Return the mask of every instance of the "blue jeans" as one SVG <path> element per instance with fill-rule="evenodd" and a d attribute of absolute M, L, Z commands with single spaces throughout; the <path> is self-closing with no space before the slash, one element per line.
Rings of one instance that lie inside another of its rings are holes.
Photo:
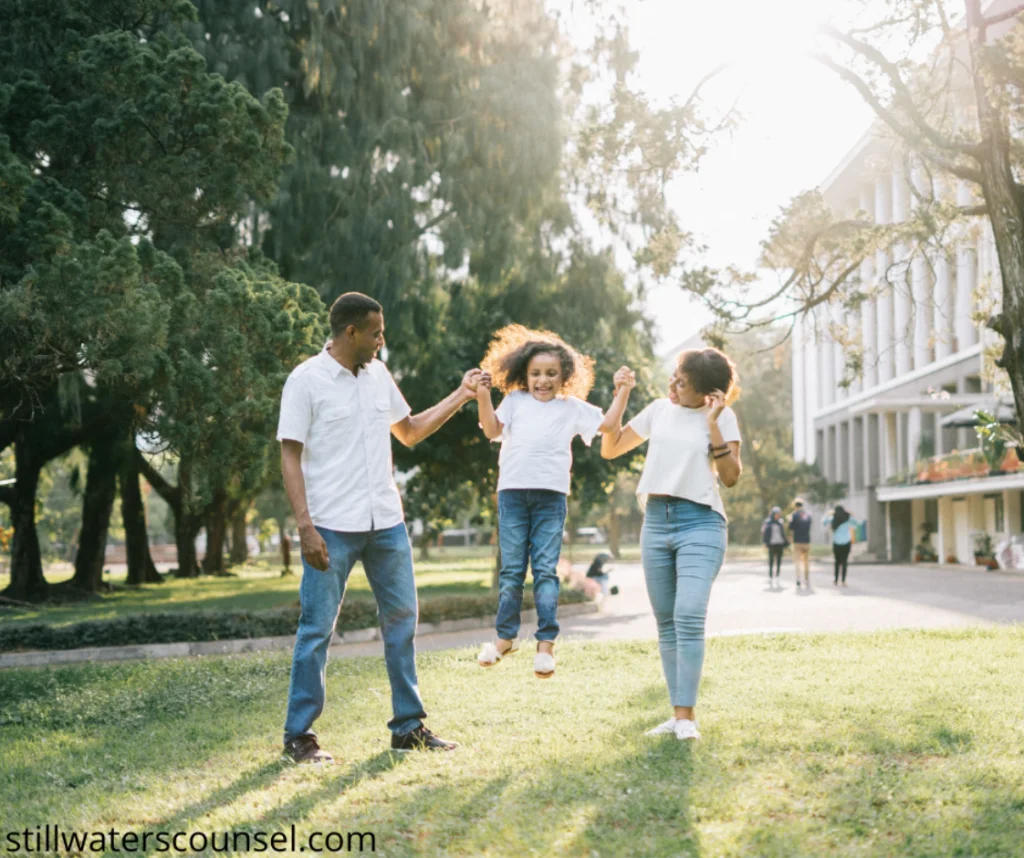
<path fill-rule="evenodd" d="M 385 662 L 391 689 L 393 718 L 387 723 L 392 732 L 401 735 L 419 727 L 426 716 L 418 689 L 414 646 L 418 609 L 410 543 L 405 525 L 399 524 L 385 530 L 362 532 L 339 532 L 316 527 L 328 546 L 329 566 L 326 571 L 316 570 L 303 559 L 303 576 L 300 588 L 301 613 L 294 651 L 284 735 L 285 743 L 301 735 L 316 736 L 311 726 L 323 711 L 326 692 L 325 672 L 328 648 L 335 628 L 349 574 L 356 561 L 361 559 L 378 607 L 378 617 L 385 646 Z"/>
<path fill-rule="evenodd" d="M 647 503 L 641 538 L 642 561 L 648 593 L 658 626 L 660 654 L 672 706 L 695 707 L 705 652 L 705 622 L 711 587 L 723 563 L 727 540 L 727 526 L 723 517 L 711 508 L 682 499 L 650 498 Z"/>
<path fill-rule="evenodd" d="M 553 490 L 511 489 L 498 492 L 499 539 L 502 565 L 499 581 L 499 602 L 496 623 L 496 634 L 502 640 L 514 640 L 519 633 L 523 595 L 528 560 L 533 571 L 533 594 L 538 617 L 537 641 L 554 641 L 560 630 L 556 618 L 559 593 L 559 581 L 557 571 L 567 507 L 567 495 Z"/>

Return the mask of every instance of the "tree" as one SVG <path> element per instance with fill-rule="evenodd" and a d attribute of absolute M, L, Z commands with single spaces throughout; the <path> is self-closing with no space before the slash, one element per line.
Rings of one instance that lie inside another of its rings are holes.
<path fill-rule="evenodd" d="M 778 289 L 766 295 L 748 274 L 697 268 L 685 273 L 684 286 L 704 298 L 716 312 L 723 327 L 746 327 L 778 318 L 780 302 L 788 302 L 784 315 L 800 314 L 830 301 L 855 310 L 874 286 L 858 278 L 859 263 L 879 250 L 901 246 L 902 264 L 881 275 L 891 283 L 905 277 L 915 257 L 924 259 L 950 253 L 948 237 L 956 237 L 983 218 L 992 231 L 1001 274 L 1001 307 L 989 324 L 1004 340 L 1004 351 L 997 365 L 1006 371 L 1015 400 L 1018 422 L 1024 421 L 1024 187 L 1019 180 L 1022 155 L 1018 130 L 1024 115 L 1021 87 L 1024 76 L 1024 5 L 1003 0 L 988 5 L 979 0 L 889 0 L 881 5 L 850 4 L 850 22 L 824 27 L 815 60 L 858 91 L 879 119 L 877 133 L 889 135 L 908 156 L 907 174 L 913 179 L 914 207 L 907 222 L 889 225 L 872 224 L 867 216 L 833 212 L 814 191 L 799 196 L 779 215 L 765 243 L 765 263 L 785 273 Z M 935 191 L 936 184 L 948 187 L 959 180 L 974 191 L 970 202 Z M 843 342 L 841 331 L 835 333 L 847 348 L 849 374 L 859 374 L 861 357 L 856 341 Z M 890 56 L 892 44 L 903 48 L 903 56 Z"/>
<path fill-rule="evenodd" d="M 260 259 L 246 260 L 237 253 L 239 216 L 253 201 L 270 197 L 279 168 L 291 151 L 283 137 L 286 108 L 280 92 L 269 92 L 261 104 L 240 86 L 209 73 L 182 33 L 193 7 L 175 0 L 64 0 L 46 5 L 20 0 L 0 6 L 0 215 L 5 221 L 0 246 L 0 448 L 15 444 L 18 481 L 0 495 L 11 506 L 15 527 L 10 596 L 40 598 L 46 594 L 34 524 L 35 495 L 40 468 L 53 457 L 87 440 L 96 455 L 101 437 L 120 438 L 143 413 L 171 420 L 170 406 L 189 398 L 180 368 L 186 350 L 203 344 L 180 333 L 188 315 L 201 311 L 223 323 L 224 353 L 235 343 L 237 322 L 249 314 L 241 296 L 256 298 L 269 363 L 296 339 L 291 325 L 282 332 L 267 327 L 269 293 L 288 296 L 294 306 L 309 307 L 315 297 L 283 281 Z M 89 531 L 83 533 L 80 584 L 91 586 L 112 498 L 109 449 L 107 471 L 97 465 L 95 491 L 85 490 Z M 210 358 L 201 351 L 187 354 L 194 363 Z M 289 318 L 286 300 L 276 302 L 282 317 Z M 225 380 L 237 400 L 246 396 Z"/>

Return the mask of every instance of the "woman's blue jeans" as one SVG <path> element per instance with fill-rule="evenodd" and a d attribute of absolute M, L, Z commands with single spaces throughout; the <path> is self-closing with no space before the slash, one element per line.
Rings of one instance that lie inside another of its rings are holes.
<path fill-rule="evenodd" d="M 661 658 L 672 707 L 695 707 L 704 660 L 706 616 L 711 587 L 723 563 L 727 540 L 727 526 L 724 518 L 710 507 L 677 498 L 652 498 L 647 501 L 641 539 L 642 561 L 648 593 L 657 623 Z"/>
<path fill-rule="evenodd" d="M 300 587 L 301 614 L 294 649 L 284 739 L 286 743 L 302 735 L 315 736 L 313 724 L 323 711 L 326 695 L 326 670 L 327 652 L 340 610 L 349 574 L 357 560 L 361 560 L 378 608 L 378 618 L 385 647 L 385 662 L 391 689 L 393 718 L 387 723 L 392 732 L 401 735 L 419 727 L 426 716 L 418 689 L 414 642 L 418 612 L 411 548 L 405 523 L 384 530 L 361 532 L 339 532 L 317 527 L 327 546 L 330 564 L 326 572 L 315 569 L 303 559 L 303 575 Z"/>
<path fill-rule="evenodd" d="M 499 538 L 502 566 L 499 579 L 499 601 L 495 633 L 502 640 L 514 640 L 520 631 L 522 602 L 528 561 L 533 571 L 533 592 L 538 618 L 537 641 L 554 641 L 560 631 L 556 618 L 559 592 L 559 581 L 557 571 L 567 507 L 567 495 L 553 490 L 511 489 L 498 491 Z"/>

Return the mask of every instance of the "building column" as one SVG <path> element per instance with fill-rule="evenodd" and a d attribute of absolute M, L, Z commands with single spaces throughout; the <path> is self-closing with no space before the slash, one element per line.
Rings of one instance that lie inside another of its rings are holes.
<path fill-rule="evenodd" d="M 818 455 L 817 459 L 821 473 L 830 481 L 834 481 L 835 477 L 830 471 L 831 452 L 829 427 L 825 426 L 821 431 L 821 449 L 817 451 Z"/>
<path fill-rule="evenodd" d="M 860 307 L 860 328 L 863 363 L 862 375 L 863 381 L 863 389 L 868 389 L 877 385 L 878 381 L 877 368 L 877 334 L 875 322 L 876 314 L 874 297 L 866 297 Z M 860 267 L 860 277 L 861 291 L 870 296 L 875 290 L 875 270 L 873 258 L 865 258 Z M 874 198 L 873 187 L 869 185 L 862 185 L 859 208 L 871 218 L 874 214 Z"/>
<path fill-rule="evenodd" d="M 804 330 L 803 317 L 799 315 L 795 319 L 792 338 L 792 353 L 791 357 L 792 377 L 793 439 L 794 447 L 794 458 L 798 461 L 806 461 L 806 453 L 805 434 L 806 430 L 805 415 L 807 400 L 807 387 L 804 372 L 805 365 L 804 356 Z"/>
<path fill-rule="evenodd" d="M 977 329 L 971 318 L 973 303 L 973 294 L 977 284 L 977 253 L 976 240 L 967 233 L 957 248 L 956 267 L 957 278 L 953 320 L 956 339 L 956 350 L 961 351 L 977 343 Z M 957 190 L 957 203 L 961 206 L 970 206 L 973 200 L 973 193 L 967 182 L 960 180 Z"/>
<path fill-rule="evenodd" d="M 913 367 L 911 341 L 912 337 L 911 322 L 912 305 L 906 260 L 909 251 L 905 244 L 897 244 L 894 253 L 894 261 L 901 266 L 903 273 L 898 279 L 898 285 L 893 288 L 894 314 L 894 368 L 896 377 L 910 372 Z M 901 167 L 897 166 L 892 172 L 892 219 L 895 224 L 908 220 L 910 204 L 910 189 L 905 175 Z"/>
<path fill-rule="evenodd" d="M 832 374 L 834 383 L 833 388 L 834 395 L 833 402 L 847 397 L 849 393 L 840 391 L 839 386 L 846 373 L 846 357 L 843 345 L 836 341 L 834 334 L 830 334 L 833 367 Z M 835 330 L 841 330 L 845 324 L 845 310 L 837 303 L 830 307 L 830 312 L 832 324 Z"/>
<path fill-rule="evenodd" d="M 907 449 L 907 460 L 911 469 L 915 466 L 918 459 L 918 451 L 921 442 L 923 425 L 923 417 L 921 408 L 917 407 L 910 410 L 908 416 Z"/>
<path fill-rule="evenodd" d="M 883 483 L 898 473 L 898 427 L 895 412 L 887 412 L 880 415 L 879 423 L 881 436 L 881 446 L 883 470 L 881 477 Z"/>
<path fill-rule="evenodd" d="M 887 280 L 889 261 L 889 255 L 881 250 L 876 253 L 875 264 L 875 275 L 879 290 L 876 305 L 876 318 L 878 369 L 878 382 L 883 384 L 893 378 L 894 372 L 893 303 L 892 289 Z M 877 178 L 875 184 L 875 223 L 880 224 L 892 223 L 892 209 L 891 200 L 892 182 L 889 174 Z"/>
<path fill-rule="evenodd" d="M 953 314 L 952 309 L 952 273 L 951 264 L 944 254 L 940 254 L 934 261 L 936 276 L 936 282 L 933 297 L 933 324 L 935 339 L 935 350 L 936 360 L 941 360 L 953 354 L 953 338 L 951 322 Z"/>

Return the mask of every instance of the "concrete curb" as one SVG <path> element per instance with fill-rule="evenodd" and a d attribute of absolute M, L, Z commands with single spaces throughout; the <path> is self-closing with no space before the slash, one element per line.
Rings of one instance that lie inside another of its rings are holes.
<path fill-rule="evenodd" d="M 202 642 L 187 642 L 108 647 L 92 647 L 67 650 L 36 651 L 0 654 L 0 670 L 5 669 L 91 662 L 106 662 L 198 656 L 219 655 L 288 650 L 292 650 L 295 635 Z M 419 623 L 416 637 L 492 627 L 496 618 L 492 616 L 442 621 L 438 623 Z M 380 640 L 380 628 L 352 630 L 334 636 L 330 649 L 335 650 L 350 645 Z M 597 612 L 601 609 L 594 601 L 559 606 L 559 616 L 567 616 Z M 531 610 L 522 612 L 523 625 L 536 623 L 536 612 Z"/>

